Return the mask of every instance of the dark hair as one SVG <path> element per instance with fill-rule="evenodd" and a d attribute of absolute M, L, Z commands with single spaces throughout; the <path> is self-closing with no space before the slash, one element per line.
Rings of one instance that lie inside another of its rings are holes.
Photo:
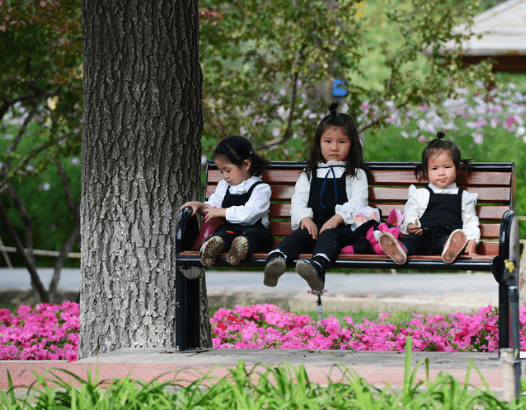
<path fill-rule="evenodd" d="M 422 153 L 422 159 L 421 164 L 415 167 L 415 175 L 418 179 L 423 176 L 427 179 L 428 166 L 428 161 L 429 157 L 440 154 L 441 152 L 446 150 L 450 152 L 456 169 L 457 174 L 463 171 L 467 171 L 469 173 L 471 166 L 471 159 L 461 159 L 460 149 L 453 142 L 442 140 L 446 135 L 442 132 L 437 132 L 437 138 L 428 142 Z"/>
<path fill-rule="evenodd" d="M 317 167 L 319 162 L 326 162 L 322 155 L 320 141 L 325 130 L 332 127 L 337 128 L 341 128 L 344 133 L 348 136 L 351 142 L 351 148 L 345 165 L 348 175 L 355 176 L 357 167 L 363 169 L 366 173 L 368 179 L 372 179 L 372 173 L 365 163 L 363 156 L 363 151 L 361 142 L 359 138 L 358 131 L 355 122 L 352 117 L 346 114 L 337 112 L 338 102 L 334 102 L 329 107 L 330 114 L 324 117 L 318 125 L 310 154 L 307 160 L 307 166 L 305 170 L 306 175 L 310 179 L 312 173 Z"/>
<path fill-rule="evenodd" d="M 251 176 L 255 175 L 257 176 L 262 174 L 262 172 L 266 167 L 268 162 L 256 154 L 252 145 L 248 140 L 240 136 L 230 136 L 225 138 L 220 142 L 215 151 L 212 160 L 219 156 L 224 156 L 228 161 L 237 166 L 241 166 L 245 160 L 249 160 L 252 163 L 248 171 Z"/>

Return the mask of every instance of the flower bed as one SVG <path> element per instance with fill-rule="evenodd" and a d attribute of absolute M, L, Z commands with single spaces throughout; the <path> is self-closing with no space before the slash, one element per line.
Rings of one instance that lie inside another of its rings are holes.
<path fill-rule="evenodd" d="M 0 309 L 0 360 L 64 360 L 75 361 L 77 356 L 80 321 L 79 304 L 67 301 L 61 305 L 45 304 L 39 305 L 34 309 L 26 305 L 21 305 L 16 314 L 12 314 L 8 309 Z"/>
<path fill-rule="evenodd" d="M 413 351 L 456 351 L 493 352 L 498 351 L 498 316 L 497 309 L 490 306 L 480 309 L 477 314 L 467 315 L 459 313 L 446 316 L 414 314 L 407 326 L 397 326 L 389 322 L 390 315 L 385 313 L 380 314 L 377 323 L 365 319 L 363 323 L 353 323 L 352 318 L 345 318 L 347 324 L 341 325 L 333 316 L 316 323 L 306 315 L 300 316 L 283 310 L 273 305 L 256 305 L 243 307 L 237 306 L 233 310 L 219 309 L 211 320 L 213 325 L 213 348 L 240 348 L 326 349 L 349 350 L 403 351 L 408 335 L 413 337 Z M 521 329 L 526 322 L 526 307 L 520 307 Z M 526 348 L 526 341 L 522 328 L 520 332 L 522 349 Z"/>
<path fill-rule="evenodd" d="M 414 351 L 453 351 L 498 352 L 498 310 L 490 306 L 480 309 L 478 313 L 469 315 L 458 313 L 446 316 L 413 314 L 413 318 L 406 324 L 399 325 L 393 324 L 391 315 L 382 312 L 376 322 L 364 319 L 363 323 L 354 323 L 351 318 L 344 318 L 346 323 L 341 324 L 334 316 L 315 323 L 308 315 L 298 315 L 269 304 L 240 307 L 236 305 L 234 309 L 219 309 L 211 319 L 213 329 L 212 338 L 214 348 L 260 349 L 275 348 L 290 349 L 378 351 L 404 351 L 407 337 L 412 336 Z M 66 360 L 73 361 L 77 360 L 78 335 L 80 323 L 79 304 L 65 301 L 62 305 L 42 304 L 33 309 L 22 304 L 15 315 L 6 309 L 0 309 L 0 360 Z M 526 350 L 526 338 L 522 329 L 526 323 L 526 307 L 520 307 L 521 334 L 521 350 Z"/>

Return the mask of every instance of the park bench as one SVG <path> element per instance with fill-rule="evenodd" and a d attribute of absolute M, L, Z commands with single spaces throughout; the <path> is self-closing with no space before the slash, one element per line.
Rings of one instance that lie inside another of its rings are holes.
<path fill-rule="evenodd" d="M 515 207 L 516 184 L 514 163 L 474 163 L 469 176 L 463 175 L 458 185 L 467 191 L 478 193 L 477 214 L 480 220 L 481 240 L 475 256 L 461 255 L 452 264 L 445 264 L 439 255 L 429 255 L 409 256 L 406 265 L 397 265 L 385 255 L 367 254 L 340 254 L 332 268 L 357 269 L 399 269 L 419 271 L 491 271 L 499 285 L 499 312 L 510 312 L 510 315 L 501 313 L 499 323 L 499 349 L 513 346 L 511 326 L 515 314 L 518 321 L 518 270 L 513 264 L 519 267 L 519 231 Z M 200 267 L 200 255 L 193 246 L 199 232 L 199 225 L 196 217 L 190 217 L 191 208 L 181 210 L 178 217 L 176 247 L 177 274 L 176 279 L 176 344 L 179 351 L 199 348 L 199 300 L 199 280 L 190 278 L 198 276 L 196 267 Z M 385 218 L 393 208 L 403 211 L 410 185 L 425 186 L 427 182 L 417 180 L 414 175 L 414 163 L 368 163 L 374 177 L 369 186 L 369 205 L 380 209 Z M 275 236 L 275 245 L 285 236 L 291 233 L 290 218 L 290 201 L 294 192 L 294 186 L 306 164 L 305 162 L 287 162 L 277 161 L 270 163 L 263 175 L 263 181 L 270 185 L 272 190 L 269 231 Z M 216 266 L 228 266 L 232 269 L 243 269 L 247 267 L 260 267 L 261 284 L 263 288 L 263 272 L 267 253 L 255 253 L 236 267 L 229 266 L 223 253 L 217 259 Z M 206 199 L 215 191 L 217 184 L 222 178 L 213 161 L 208 161 L 205 192 Z M 300 254 L 298 258 L 310 258 L 312 254 Z"/>

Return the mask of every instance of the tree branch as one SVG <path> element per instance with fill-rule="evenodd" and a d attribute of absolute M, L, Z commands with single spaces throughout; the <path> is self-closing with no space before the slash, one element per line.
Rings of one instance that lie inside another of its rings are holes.
<path fill-rule="evenodd" d="M 8 216 L 2 200 L 0 198 L 0 217 L 3 221 L 7 229 L 9 234 L 13 241 L 18 253 L 22 259 L 25 266 L 28 270 L 30 274 L 32 280 L 32 284 L 36 289 L 43 303 L 49 303 L 49 296 L 42 283 L 39 276 L 34 263 L 28 256 L 25 251 L 23 246 Z"/>

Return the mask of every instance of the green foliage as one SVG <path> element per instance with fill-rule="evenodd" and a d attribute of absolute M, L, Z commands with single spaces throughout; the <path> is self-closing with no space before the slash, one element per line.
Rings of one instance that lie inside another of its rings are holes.
<path fill-rule="evenodd" d="M 11 121 L 7 117 L 23 118 L 29 115 L 35 115 L 34 119 L 42 125 L 47 125 L 39 133 L 45 142 L 40 155 L 41 161 L 33 164 L 35 175 L 45 167 L 47 161 L 52 160 L 59 155 L 69 155 L 80 150 L 80 127 L 82 115 L 82 45 L 80 0 L 19 0 L 15 1 L 0 0 L 0 74 L 0 87 L 2 91 L 0 98 L 0 129 L 5 132 Z M 11 167 L 7 176 L 10 180 L 20 169 Z M 12 152 L 16 158 L 21 158 L 18 152 Z M 31 151 L 39 150 L 38 146 L 34 146 Z M 7 156 L 1 155 L 1 161 L 5 160 Z"/>
<path fill-rule="evenodd" d="M 443 52 L 441 45 L 449 41 L 460 42 L 465 36 L 450 32 L 453 27 L 468 22 L 477 11 L 475 1 L 465 1 L 460 8 L 457 0 L 405 1 L 372 0 L 367 2 L 348 0 L 332 3 L 321 1 L 280 2 L 276 0 L 234 2 L 228 1 L 219 3 L 208 0 L 200 4 L 218 13 L 222 19 L 215 24 L 203 26 L 201 30 L 201 54 L 204 79 L 204 93 L 203 104 L 205 123 L 203 142 L 204 153 L 209 157 L 219 138 L 234 134 L 242 134 L 251 139 L 260 150 L 270 148 L 269 152 L 260 152 L 269 159 L 303 159 L 321 115 L 325 114 L 332 87 L 330 79 L 339 78 L 344 80 L 349 94 L 345 99 L 349 112 L 354 115 L 364 101 L 379 107 L 378 117 L 370 116 L 358 126 L 363 129 L 370 128 L 376 133 L 386 125 L 387 103 L 392 102 L 397 107 L 436 102 L 456 92 L 458 88 L 472 85 L 475 80 L 492 81 L 488 63 L 467 68 L 459 63 L 459 52 Z M 430 50 L 426 57 L 423 50 Z"/>

